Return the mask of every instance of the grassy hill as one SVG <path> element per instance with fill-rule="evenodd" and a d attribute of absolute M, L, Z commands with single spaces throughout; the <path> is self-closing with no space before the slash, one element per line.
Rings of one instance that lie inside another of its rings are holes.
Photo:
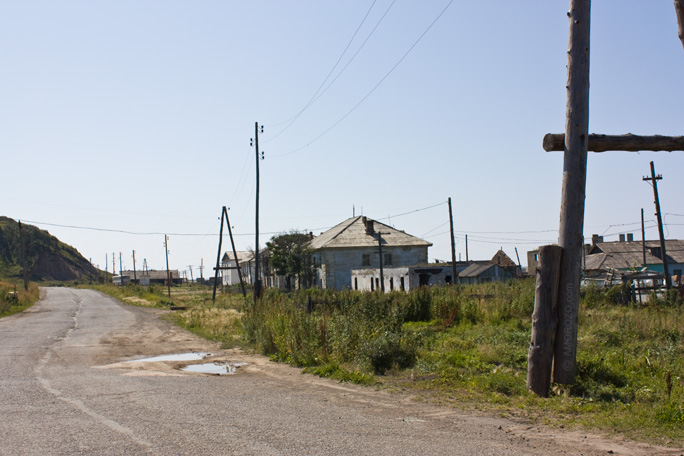
<path fill-rule="evenodd" d="M 74 248 L 60 241 L 49 233 L 34 226 L 22 224 L 22 233 L 30 281 L 54 281 L 97 280 L 100 274 L 98 270 Z M 22 278 L 22 262 L 19 226 L 16 221 L 7 217 L 0 216 L 0 278 Z"/>

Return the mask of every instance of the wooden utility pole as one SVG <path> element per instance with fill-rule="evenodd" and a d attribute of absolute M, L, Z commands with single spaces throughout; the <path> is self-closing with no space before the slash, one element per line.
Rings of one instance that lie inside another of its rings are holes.
<path fill-rule="evenodd" d="M 565 134 L 549 134 L 545 136 L 543 146 L 546 151 L 564 150 L 564 158 L 559 243 L 563 250 L 560 269 L 558 309 L 559 321 L 556 329 L 553 378 L 556 383 L 574 384 L 576 366 L 578 313 L 579 309 L 579 290 L 583 241 L 584 204 L 585 200 L 587 151 L 601 152 L 612 150 L 629 151 L 656 150 L 684 150 L 684 137 L 644 136 L 627 135 L 615 136 L 588 134 L 589 101 L 589 60 L 590 0 L 571 0 L 568 16 L 570 20 L 566 121 Z M 684 0 L 675 0 L 680 38 L 684 37 Z"/>
<path fill-rule="evenodd" d="M 659 233 L 661 257 L 662 257 L 663 267 L 665 279 L 666 289 L 671 289 L 672 285 L 668 267 L 666 249 L 662 218 L 657 187 L 657 181 L 662 179 L 662 175 L 655 175 L 654 164 L 652 160 L 650 163 L 651 177 L 644 177 L 643 181 L 652 181 L 652 185 L 654 193 L 654 200 Z"/>
<path fill-rule="evenodd" d="M 18 224 L 20 243 L 20 247 L 22 266 L 22 273 L 25 291 L 28 291 L 28 271 L 26 257 L 25 247 L 23 237 L 23 230 L 22 225 L 19 219 Z"/>
<path fill-rule="evenodd" d="M 570 23 L 569 35 L 567 96 L 563 172 L 559 234 L 559 244 L 563 251 L 560 268 L 559 291 L 559 323 L 555 343 L 554 381 L 563 384 L 573 384 L 575 380 L 581 264 L 585 199 L 588 140 L 589 105 L 590 20 L 591 0 L 571 0 L 568 15 Z"/>
<path fill-rule="evenodd" d="M 123 286 L 124 284 L 122 264 L 122 255 L 120 251 L 119 255 L 120 265 L 120 270 L 119 268 L 120 274 L 120 285 Z"/>
<path fill-rule="evenodd" d="M 242 275 L 241 268 L 236 250 L 232 233 L 232 229 L 227 212 L 227 208 L 224 206 L 222 207 L 221 224 L 219 238 L 219 242 L 215 272 L 215 276 L 212 300 L 212 302 L 215 302 L 216 291 L 217 287 L 219 270 L 224 270 L 237 269 L 238 275 L 242 290 L 243 297 L 246 297 L 246 291 Z M 231 244 L 236 266 L 234 267 L 221 267 L 220 264 L 224 218 L 228 227 Z"/>
<path fill-rule="evenodd" d="M 188 267 L 189 269 L 191 281 L 191 283 L 194 282 L 194 281 L 192 273 L 192 265 L 189 265 Z"/>
<path fill-rule="evenodd" d="M 259 194 L 260 180 L 259 165 L 260 159 L 263 159 L 263 153 L 260 157 L 258 137 L 260 130 L 263 134 L 263 125 L 260 129 L 258 122 L 255 122 L 255 135 L 254 142 L 256 154 L 256 198 L 255 221 L 255 268 L 254 291 L 254 297 L 255 301 L 261 297 L 261 285 L 259 259 Z"/>
<path fill-rule="evenodd" d="M 455 243 L 454 232 L 453 219 L 451 198 L 450 196 L 448 199 L 449 216 L 450 222 L 450 230 L 451 248 L 452 270 L 452 283 L 460 283 L 460 279 L 458 279 L 458 275 L 456 267 L 455 252 Z"/>
<path fill-rule="evenodd" d="M 675 0 L 674 2 L 678 24 L 678 36 L 684 47 L 684 0 Z"/>
<path fill-rule="evenodd" d="M 165 250 L 166 264 L 167 286 L 168 296 L 170 300 L 171 298 L 170 290 L 172 281 L 171 275 L 169 270 L 168 255 L 168 237 L 169 236 L 165 235 L 164 244 Z"/>

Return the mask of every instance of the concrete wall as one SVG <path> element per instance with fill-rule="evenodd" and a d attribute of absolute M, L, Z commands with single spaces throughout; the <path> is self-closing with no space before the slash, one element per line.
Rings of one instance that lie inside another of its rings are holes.
<path fill-rule="evenodd" d="M 322 249 L 314 253 L 314 262 L 318 265 L 316 283 L 322 287 L 340 290 L 347 288 L 352 289 L 351 273 L 353 269 L 380 267 L 378 251 L 377 247 L 366 247 L 364 248 L 332 249 Z M 409 266 L 427 262 L 427 247 L 401 247 L 383 246 L 383 255 L 388 254 L 392 256 L 392 265 L 382 265 L 388 268 L 400 266 Z M 370 265 L 363 265 L 364 255 L 369 255 Z"/>
<path fill-rule="evenodd" d="M 446 266 L 427 266 L 421 267 L 417 266 L 407 267 L 383 268 L 385 293 L 395 290 L 407 291 L 424 286 L 444 285 L 451 282 L 452 269 L 450 265 Z M 381 289 L 380 282 L 380 268 L 365 268 L 351 270 L 351 275 L 352 289 L 362 291 L 372 291 Z"/>

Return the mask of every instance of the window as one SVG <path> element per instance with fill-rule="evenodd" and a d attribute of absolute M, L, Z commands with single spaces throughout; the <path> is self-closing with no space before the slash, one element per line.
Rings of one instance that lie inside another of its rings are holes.
<path fill-rule="evenodd" d="M 390 265 L 392 265 L 392 254 L 384 254 L 384 264 L 385 266 Z"/>
<path fill-rule="evenodd" d="M 390 289 L 391 290 L 395 289 L 394 288 L 393 279 L 391 276 L 389 281 Z"/>
<path fill-rule="evenodd" d="M 403 292 L 405 289 L 405 278 L 402 276 L 400 279 L 400 288 Z"/>
<path fill-rule="evenodd" d="M 371 265 L 371 261 L 370 254 L 362 254 L 362 266 L 369 266 Z"/>
<path fill-rule="evenodd" d="M 354 289 L 357 290 L 358 290 L 358 279 L 356 276 L 354 279 Z"/>
<path fill-rule="evenodd" d="M 374 286 L 374 280 L 372 276 L 370 279 L 371 289 L 371 291 L 374 291 L 375 287 Z"/>

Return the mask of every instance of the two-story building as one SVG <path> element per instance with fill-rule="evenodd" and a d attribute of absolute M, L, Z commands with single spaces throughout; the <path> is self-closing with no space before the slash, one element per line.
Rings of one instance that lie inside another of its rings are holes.
<path fill-rule="evenodd" d="M 341 289 L 352 289 L 352 270 L 363 268 L 379 268 L 381 260 L 383 266 L 387 268 L 428 264 L 428 248 L 431 243 L 364 216 L 357 216 L 348 219 L 315 237 L 310 244 L 313 251 L 313 260 L 316 273 L 315 283 L 322 288 Z"/>

